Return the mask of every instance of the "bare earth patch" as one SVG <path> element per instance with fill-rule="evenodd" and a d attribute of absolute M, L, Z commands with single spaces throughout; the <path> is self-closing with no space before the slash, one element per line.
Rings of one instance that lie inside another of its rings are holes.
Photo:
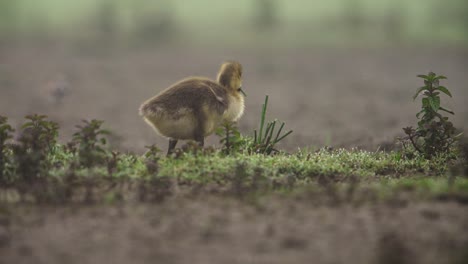
<path fill-rule="evenodd" d="M 196 75 L 214 78 L 220 64 L 226 59 L 235 59 L 244 65 L 244 88 L 247 94 L 245 114 L 238 124 L 243 133 L 251 134 L 258 125 L 261 107 L 265 94 L 270 96 L 268 118 L 277 118 L 286 122 L 286 127 L 295 131 L 280 147 L 290 150 L 311 146 L 318 147 L 326 145 L 350 147 L 361 147 L 372 150 L 385 143 L 392 143 L 395 137 L 403 134 L 402 128 L 416 123 L 415 115 L 421 106 L 411 100 L 421 81 L 416 75 L 433 71 L 449 78 L 442 83 L 452 91 L 454 99 L 442 98 L 443 104 L 455 111 L 454 126 L 466 130 L 468 111 L 465 102 L 468 95 L 465 83 L 468 70 L 468 50 L 461 48 L 431 48 L 332 49 L 316 48 L 264 50 L 164 48 L 151 50 L 102 48 L 98 51 L 52 45 L 31 47 L 26 45 L 0 47 L 0 113 L 10 118 L 11 122 L 19 125 L 27 113 L 45 113 L 61 125 L 63 139 L 69 139 L 77 124 L 84 118 L 88 119 L 95 118 L 105 120 L 105 125 L 118 135 L 112 142 L 123 148 L 141 152 L 146 145 L 155 143 L 166 149 L 167 141 L 156 135 L 137 114 L 140 104 L 181 78 Z M 58 104 L 50 102 L 50 86 L 62 84 L 65 77 L 70 88 Z M 208 139 L 207 146 L 217 142 L 217 138 L 213 136 Z"/>
<path fill-rule="evenodd" d="M 214 77 L 221 61 L 234 58 L 244 64 L 244 87 L 247 93 L 246 112 L 239 125 L 243 133 L 250 133 L 257 125 L 264 94 L 270 94 L 269 118 L 283 120 L 294 132 L 280 148 L 295 150 L 299 147 L 343 146 L 347 148 L 358 147 L 374 150 L 380 145 L 392 147 L 394 137 L 403 134 L 401 128 L 415 123 L 418 104 L 412 102 L 411 97 L 420 84 L 417 74 L 433 71 L 449 77 L 445 84 L 455 96 L 447 105 L 455 111 L 454 125 L 466 131 L 468 117 L 466 79 L 468 68 L 468 53 L 466 49 L 445 48 L 433 49 L 415 48 L 331 50 L 324 49 L 276 50 L 166 49 L 152 50 L 122 50 L 101 48 L 102 53 L 90 49 L 63 47 L 54 43 L 50 46 L 32 45 L 0 46 L 0 114 L 9 117 L 13 125 L 20 125 L 25 114 L 44 113 L 60 124 L 62 140 L 69 140 L 81 119 L 101 118 L 115 135 L 110 142 L 112 147 L 142 153 L 145 146 L 155 143 L 162 148 L 166 147 L 166 140 L 155 135 L 138 116 L 138 108 L 141 102 L 180 79 L 192 75 Z M 282 263 L 402 263 L 421 264 L 468 263 L 468 210 L 465 200 L 406 200 L 390 202 L 372 201 L 357 205 L 347 202 L 337 204 L 317 202 L 315 196 L 266 196 L 254 202 L 223 195 L 218 187 L 203 186 L 199 195 L 174 195 L 162 201 L 130 202 L 86 205 L 17 204 L 0 204 L 0 264 L 20 263 L 195 263 Z M 58 84 L 69 85 L 70 90 L 51 101 Z M 213 145 L 218 139 L 212 136 L 207 145 Z"/>
<path fill-rule="evenodd" d="M 13 208 L 10 216 L 1 216 L 0 233 L 0 247 L 1 263 L 202 263 L 436 263 L 465 263 L 467 256 L 462 255 L 468 244 L 468 210 L 465 206 L 452 202 L 412 203 L 400 205 L 390 204 L 376 204 L 353 207 L 349 205 L 329 206 L 312 205 L 308 199 L 282 199 L 270 198 L 254 206 L 234 199 L 220 199 L 214 196 L 203 196 L 195 199 L 177 198 L 170 199 L 160 204 L 133 204 L 106 206 L 31 207 L 26 205 Z"/>

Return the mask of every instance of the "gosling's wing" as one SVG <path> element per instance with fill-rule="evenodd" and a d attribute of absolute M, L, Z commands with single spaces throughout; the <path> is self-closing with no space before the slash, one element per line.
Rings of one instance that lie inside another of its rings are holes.
<path fill-rule="evenodd" d="M 183 111 L 197 111 L 203 107 L 207 106 L 211 111 L 215 111 L 221 114 L 227 109 L 227 95 L 225 89 L 215 82 L 208 79 L 192 77 L 181 81 L 173 85 L 154 97 L 143 103 L 140 109 L 140 115 L 154 115 L 179 113 L 181 109 L 186 109 Z"/>
<path fill-rule="evenodd" d="M 221 115 L 227 110 L 228 106 L 228 97 L 226 89 L 217 83 L 210 80 L 204 80 L 202 84 L 200 91 L 204 98 L 203 102 L 202 100 L 203 105 L 207 106 L 210 110 L 215 112 Z"/>

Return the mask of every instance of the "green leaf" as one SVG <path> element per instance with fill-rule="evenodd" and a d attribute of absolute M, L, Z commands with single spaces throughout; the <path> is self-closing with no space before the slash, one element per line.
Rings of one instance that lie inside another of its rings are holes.
<path fill-rule="evenodd" d="M 424 113 L 426 112 L 423 110 L 422 110 L 416 114 L 416 116 L 419 120 L 419 116 Z"/>
<path fill-rule="evenodd" d="M 450 92 L 447 88 L 443 86 L 439 86 L 436 90 L 438 90 L 448 95 L 448 96 L 452 97 L 451 93 Z"/>
<path fill-rule="evenodd" d="M 439 76 L 438 75 L 435 79 L 435 80 L 442 79 L 446 79 L 448 78 L 442 75 Z"/>
<path fill-rule="evenodd" d="M 434 112 L 437 112 L 439 110 L 440 106 L 440 97 L 436 96 L 438 97 L 430 97 L 428 98 L 429 100 L 430 105 Z"/>
<path fill-rule="evenodd" d="M 425 79 L 428 79 L 428 76 L 426 75 L 417 75 L 417 77 Z"/>
<path fill-rule="evenodd" d="M 429 100 L 428 98 L 423 98 L 422 101 L 423 107 L 428 107 L 430 105 Z"/>
<path fill-rule="evenodd" d="M 424 86 L 419 88 L 418 89 L 416 93 L 413 97 L 413 102 L 417 97 L 422 91 L 427 90 L 427 88 L 428 87 Z"/>
<path fill-rule="evenodd" d="M 454 112 L 450 110 L 443 107 L 440 107 L 439 109 L 446 112 L 451 114 L 454 115 Z"/>
<path fill-rule="evenodd" d="M 418 127 L 422 127 L 425 123 L 422 119 L 421 121 L 418 121 L 417 125 L 418 123 Z"/>
<path fill-rule="evenodd" d="M 428 77 L 431 81 L 434 80 L 434 79 L 436 76 L 437 75 L 433 72 L 429 72 Z"/>
<path fill-rule="evenodd" d="M 19 128 L 24 129 L 29 127 L 32 125 L 29 123 L 25 123 Z"/>
<path fill-rule="evenodd" d="M 458 134 L 453 137 L 455 139 L 457 139 L 461 137 L 464 133 L 462 132 Z"/>
<path fill-rule="evenodd" d="M 96 133 L 99 135 L 110 135 L 111 134 L 110 130 L 100 130 Z"/>

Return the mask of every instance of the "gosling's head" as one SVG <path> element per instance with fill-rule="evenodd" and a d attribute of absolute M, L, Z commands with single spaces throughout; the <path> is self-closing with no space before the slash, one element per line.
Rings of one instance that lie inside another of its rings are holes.
<path fill-rule="evenodd" d="M 217 82 L 228 89 L 231 93 L 238 94 L 242 93 L 245 97 L 245 93 L 242 89 L 242 66 L 240 63 L 233 61 L 227 61 L 221 65 L 217 78 Z"/>

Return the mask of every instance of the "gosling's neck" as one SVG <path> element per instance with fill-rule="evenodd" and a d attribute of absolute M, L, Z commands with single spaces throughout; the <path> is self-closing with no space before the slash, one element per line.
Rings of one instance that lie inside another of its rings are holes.
<path fill-rule="evenodd" d="M 229 92 L 228 95 L 228 107 L 226 111 L 223 116 L 224 120 L 226 120 L 230 122 L 235 122 L 239 120 L 243 114 L 245 108 L 244 97 L 240 94 L 233 93 Z"/>

